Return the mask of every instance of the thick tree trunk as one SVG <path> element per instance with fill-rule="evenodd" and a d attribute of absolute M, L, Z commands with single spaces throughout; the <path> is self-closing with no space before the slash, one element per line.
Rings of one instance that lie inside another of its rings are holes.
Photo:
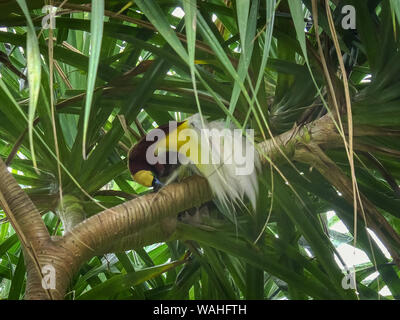
<path fill-rule="evenodd" d="M 39 292 L 35 297 L 47 299 L 52 298 L 51 293 L 43 289 L 40 284 L 42 278 L 41 269 L 42 265 L 40 261 L 41 248 L 46 247 L 51 242 L 49 233 L 38 211 L 32 202 L 26 194 L 20 187 L 16 181 L 8 171 L 4 163 L 0 157 L 0 203 L 19 238 L 23 249 L 27 273 L 27 298 L 31 298 L 30 291 L 34 288 L 40 288 L 34 290 Z"/>

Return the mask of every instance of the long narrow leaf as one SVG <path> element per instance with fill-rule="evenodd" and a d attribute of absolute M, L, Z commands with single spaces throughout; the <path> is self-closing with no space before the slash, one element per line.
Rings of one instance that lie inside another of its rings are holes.
<path fill-rule="evenodd" d="M 97 75 L 97 71 L 99 63 L 103 33 L 104 5 L 104 0 L 92 0 L 91 23 L 91 34 L 89 66 L 87 84 L 87 90 L 84 113 L 84 118 L 83 141 L 82 146 L 83 150 L 83 158 L 86 158 L 86 146 L 87 134 L 89 122 L 89 118 L 93 99 L 94 89 L 96 81 Z"/>
<path fill-rule="evenodd" d="M 34 150 L 33 135 L 33 124 L 35 117 L 35 113 L 39 96 L 41 77 L 41 61 L 39 47 L 37 38 L 36 34 L 25 0 L 17 0 L 17 1 L 23 12 L 26 18 L 27 22 L 27 56 L 28 78 L 30 90 L 29 91 L 29 109 L 28 118 L 29 136 L 32 158 L 33 164 L 35 168 L 37 167 L 35 154 Z"/>

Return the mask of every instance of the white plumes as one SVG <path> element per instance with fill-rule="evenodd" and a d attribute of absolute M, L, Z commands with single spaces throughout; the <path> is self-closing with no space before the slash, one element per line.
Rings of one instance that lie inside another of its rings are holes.
<path fill-rule="evenodd" d="M 208 122 L 197 113 L 187 119 L 190 128 L 195 130 L 201 136 L 201 150 L 202 160 L 198 163 L 194 164 L 199 173 L 207 179 L 212 190 L 216 197 L 224 206 L 230 208 L 229 204 L 243 204 L 244 196 L 248 198 L 254 209 L 256 208 L 256 200 L 258 192 L 258 188 L 257 173 L 260 168 L 260 162 L 258 154 L 250 140 L 242 135 L 241 130 L 234 130 L 230 127 L 227 128 L 224 121 L 216 121 Z"/>

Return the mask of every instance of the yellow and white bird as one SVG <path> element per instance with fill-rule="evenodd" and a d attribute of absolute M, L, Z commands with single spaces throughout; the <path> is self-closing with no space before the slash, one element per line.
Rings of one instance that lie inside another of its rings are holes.
<path fill-rule="evenodd" d="M 224 121 L 207 121 L 198 113 L 181 122 L 174 121 L 152 130 L 131 149 L 128 155 L 128 166 L 134 180 L 143 185 L 157 189 L 165 185 L 161 181 L 165 178 L 167 184 L 178 177 L 178 167 L 184 167 L 206 178 L 216 198 L 225 206 L 244 203 L 244 197 L 248 198 L 254 209 L 258 192 L 257 173 L 260 167 L 259 157 L 252 141 L 242 135 L 242 131 L 231 128 L 227 128 Z"/>

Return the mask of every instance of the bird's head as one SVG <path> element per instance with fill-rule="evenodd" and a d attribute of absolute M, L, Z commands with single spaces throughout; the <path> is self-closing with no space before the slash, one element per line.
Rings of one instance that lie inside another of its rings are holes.
<path fill-rule="evenodd" d="M 140 170 L 133 175 L 133 179 L 138 183 L 144 186 L 148 187 L 152 187 L 155 189 L 160 189 L 163 185 L 152 171 L 148 170 Z"/>
<path fill-rule="evenodd" d="M 128 155 L 128 167 L 134 181 L 144 186 L 148 187 L 152 187 L 156 190 L 160 189 L 163 185 L 158 178 L 162 177 L 165 171 L 165 166 L 161 164 L 150 165 L 146 159 L 146 153 L 147 149 L 151 143 L 142 138 L 129 152 Z"/>
<path fill-rule="evenodd" d="M 128 155 L 128 166 L 134 180 L 138 183 L 144 186 L 149 187 L 159 188 L 162 184 L 159 179 L 170 176 L 175 169 L 180 165 L 170 160 L 171 158 L 177 160 L 176 154 L 184 149 L 186 151 L 182 154 L 195 164 L 199 156 L 201 147 L 197 138 L 193 135 L 194 131 L 202 127 L 199 114 L 180 122 L 175 122 L 175 125 L 165 124 L 157 128 L 164 131 L 164 137 L 156 141 L 156 146 L 154 150 L 154 155 L 158 156 L 165 153 L 166 159 L 166 163 L 160 163 L 150 164 L 146 157 L 148 149 L 154 143 L 152 139 L 147 140 L 145 136 L 131 149 Z M 186 148 L 181 147 L 186 144 Z"/>

